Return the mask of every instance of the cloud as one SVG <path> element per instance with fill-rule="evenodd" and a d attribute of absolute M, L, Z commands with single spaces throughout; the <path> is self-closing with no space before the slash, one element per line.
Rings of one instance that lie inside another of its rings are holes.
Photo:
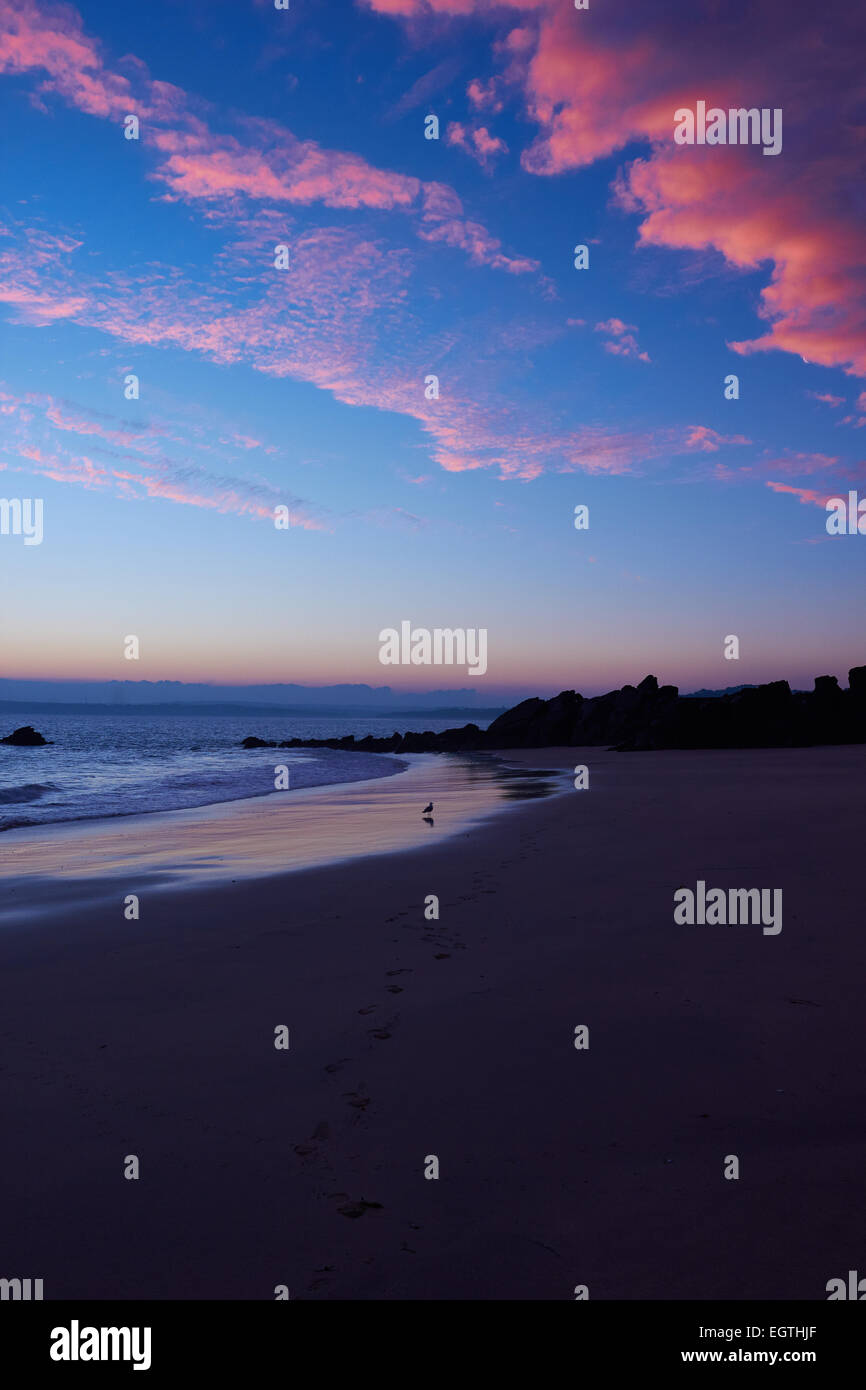
<path fill-rule="evenodd" d="M 762 458 L 756 467 L 764 471 L 775 470 L 794 476 L 805 476 L 834 469 L 844 474 L 848 470 L 838 457 L 817 453 L 794 452 Z"/>
<path fill-rule="evenodd" d="M 412 20 L 419 34 L 447 16 L 456 24 L 470 15 L 493 30 L 492 54 L 506 64 L 502 78 L 520 87 L 526 113 L 538 131 L 520 158 L 524 169 L 540 177 L 556 177 L 643 144 L 650 152 L 628 163 L 614 182 L 618 204 L 639 217 L 639 244 L 693 252 L 719 251 L 731 267 L 768 275 L 758 306 L 766 331 L 730 345 L 741 355 L 778 350 L 859 376 L 866 376 L 866 266 L 862 253 L 862 210 L 850 191 L 863 185 L 865 151 L 862 118 L 862 55 L 866 41 L 866 11 L 843 0 L 827 0 L 818 13 L 807 0 L 794 0 L 780 26 L 778 0 L 757 0 L 732 8 L 681 0 L 664 5 L 603 4 L 584 15 L 562 0 L 380 0 L 365 0 L 378 13 Z M 767 105 L 784 110 L 784 148 L 777 158 L 748 147 L 674 147 L 673 112 L 700 99 L 724 109 Z M 510 28 L 515 11 L 521 23 Z"/>
<path fill-rule="evenodd" d="M 10 461 L 2 466 L 13 471 L 26 471 L 59 482 L 109 490 L 124 498 L 155 498 L 218 512 L 273 521 L 275 505 L 289 505 L 292 526 L 310 530 L 330 530 L 329 522 L 298 497 L 277 485 L 235 477 L 194 461 L 189 455 L 204 447 L 177 426 L 150 423 L 118 430 L 103 423 L 110 418 L 40 393 L 15 394 L 3 389 L 0 394 L 11 423 L 7 441 L 0 448 Z M 64 436 L 70 433 L 102 439 L 113 447 L 91 447 L 91 453 L 101 455 L 101 460 L 72 451 Z M 185 456 L 173 459 L 161 448 L 154 437 L 178 440 Z"/>
<path fill-rule="evenodd" d="M 751 444 L 751 440 L 742 435 L 724 436 L 713 429 L 703 426 L 694 426 L 688 428 L 686 439 L 689 448 L 705 452 L 717 452 L 720 447 L 730 445 L 739 446 Z"/>
<path fill-rule="evenodd" d="M 828 393 L 823 393 L 807 390 L 806 396 L 820 402 L 828 405 L 832 408 L 837 408 L 844 404 L 844 398 Z"/>
<path fill-rule="evenodd" d="M 468 127 L 459 122 L 452 122 L 447 126 L 446 137 L 447 143 L 459 146 L 487 171 L 491 168 L 496 155 L 507 152 L 508 147 L 502 139 L 492 136 L 486 126 Z"/>
<path fill-rule="evenodd" d="M 476 78 L 469 82 L 466 92 L 472 106 L 477 110 L 488 110 L 495 114 L 501 111 L 504 103 L 500 95 L 500 84 L 495 77 L 485 81 Z"/>
<path fill-rule="evenodd" d="M 275 446 L 267 446 L 261 441 L 252 437 L 236 433 L 234 433 L 227 437 L 221 437 L 219 442 L 222 444 L 230 444 L 248 451 L 258 449 L 262 449 L 267 453 L 276 453 Z"/>
<path fill-rule="evenodd" d="M 84 306 L 75 321 L 133 345 L 179 348 L 222 364 L 243 363 L 269 376 L 305 380 L 350 406 L 385 410 L 415 420 L 427 438 L 431 459 L 447 472 L 490 469 L 504 479 L 528 481 L 546 472 L 638 473 L 676 457 L 749 442 L 741 436 L 724 437 L 702 424 L 651 430 L 539 424 L 536 410 L 494 387 L 490 360 L 479 366 L 473 333 L 445 344 L 455 360 L 439 400 L 426 401 L 423 381 L 438 347 L 420 334 L 410 302 L 411 262 L 408 257 L 339 227 L 314 229 L 295 238 L 292 274 L 249 275 L 250 248 L 266 242 L 269 214 L 246 224 L 241 237 L 225 246 L 210 273 L 194 281 L 189 270 L 153 266 L 133 280 L 127 272 L 101 272 L 98 282 L 77 271 L 78 247 L 42 267 L 59 297 L 69 298 L 73 287 Z M 33 260 L 25 237 L 0 240 L 0 299 L 16 295 L 23 279 L 41 296 L 45 286 L 33 280 Z M 626 335 L 629 326 L 616 319 L 604 325 L 616 341 Z"/>
<path fill-rule="evenodd" d="M 452 56 L 441 61 L 415 81 L 411 86 L 399 99 L 388 113 L 386 119 L 391 120 L 396 119 L 423 103 L 428 103 L 433 94 L 448 86 L 454 80 L 462 65 L 460 57 Z"/>
<path fill-rule="evenodd" d="M 492 236 L 482 224 L 457 218 L 444 217 L 436 221 L 430 216 L 418 233 L 427 242 L 440 242 L 462 249 L 474 264 L 503 270 L 514 275 L 530 274 L 538 270 L 538 261 L 523 257 L 512 257 L 502 251 L 500 241 Z"/>
<path fill-rule="evenodd" d="M 158 156 L 149 176 L 166 188 L 165 199 L 241 214 L 240 203 L 251 201 L 359 210 L 396 211 L 413 215 L 421 239 L 466 250 L 472 263 L 517 274 L 535 273 L 538 262 L 503 252 L 500 241 L 474 220 L 465 219 L 461 202 L 450 189 L 452 210 L 444 222 L 437 213 L 436 185 L 373 165 L 355 153 L 325 148 L 312 140 L 300 140 L 277 121 L 238 117 L 239 134 L 215 133 L 198 112 L 204 109 L 179 88 L 150 78 L 144 64 L 132 57 L 125 60 L 134 80 L 110 71 L 98 45 L 84 34 L 79 16 L 70 6 L 38 6 L 31 0 L 0 0 L 0 70 L 17 75 L 45 73 L 37 91 L 54 93 L 90 115 L 117 120 L 131 111 L 144 121 L 143 147 Z M 31 297 L 24 308 L 34 322 L 50 323 L 52 311 L 56 317 L 70 316 L 72 309 L 56 299 L 40 307 Z M 495 141 L 481 138 L 483 158 L 493 156 Z"/>
<path fill-rule="evenodd" d="M 73 105 L 93 115 L 103 117 L 120 116 L 130 109 L 130 84 L 126 78 L 106 72 L 96 43 L 84 35 L 78 15 L 69 6 L 41 12 L 31 0 L 3 0 L 0 4 L 0 71 L 16 75 L 38 70 L 47 73 L 38 90 L 56 92 Z"/>
<path fill-rule="evenodd" d="M 649 363 L 651 359 L 647 352 L 640 350 L 636 335 L 638 331 L 636 325 L 627 324 L 617 318 L 612 318 L 595 324 L 595 331 L 605 334 L 609 340 L 604 345 L 606 351 L 612 354 L 630 357 Z"/>
<path fill-rule="evenodd" d="M 407 209 L 418 203 L 421 181 L 374 167 L 358 155 L 325 149 L 313 141 L 301 141 L 264 121 L 256 124 L 261 148 L 252 147 L 231 136 L 215 136 L 203 126 L 188 132 L 168 131 L 156 132 L 153 143 L 165 157 L 152 176 L 166 184 L 172 197 L 190 202 L 241 197 L 302 205 L 317 203 L 336 208 Z"/>
<path fill-rule="evenodd" d="M 824 509 L 828 500 L 833 494 L 820 493 L 810 489 L 800 488 L 786 484 L 773 481 L 767 481 L 766 486 L 778 493 L 796 495 L 802 504 L 819 506 Z"/>

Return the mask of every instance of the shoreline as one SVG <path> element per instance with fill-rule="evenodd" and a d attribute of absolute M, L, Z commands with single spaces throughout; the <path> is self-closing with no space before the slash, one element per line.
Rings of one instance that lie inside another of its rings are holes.
<path fill-rule="evenodd" d="M 15 1065 L 0 1076 L 6 1125 L 0 1139 L 8 1214 L 3 1242 L 8 1269 L 45 1279 L 45 1298 L 272 1299 L 275 1284 L 287 1284 L 293 1299 L 568 1299 L 585 1283 L 592 1299 L 824 1299 L 826 1281 L 862 1263 L 866 1108 L 859 1052 L 864 946 L 856 876 L 838 872 L 863 839 L 865 748 L 621 755 L 594 750 L 527 750 L 532 766 L 590 765 L 590 791 L 538 800 L 433 845 L 216 888 L 144 895 L 140 922 L 125 922 L 118 905 L 64 913 L 38 930 L 4 928 L 0 1008 L 4 1049 Z M 673 922 L 673 891 L 702 877 L 714 885 L 779 886 L 785 891 L 784 931 L 769 938 L 757 927 L 684 927 Z M 127 1154 L 140 1157 L 140 1181 L 122 1179 Z M 739 1155 L 741 1180 L 724 1181 L 725 1157 Z M 274 1027 L 290 1028 L 290 1050 L 274 1050 Z M 574 1028 L 590 1027 L 590 1049 L 574 1049 Z M 439 1181 L 423 1178 L 428 1155 L 440 1158 Z M 439 920 L 424 918 L 427 895 L 439 896 Z"/>
<path fill-rule="evenodd" d="M 187 808 L 21 827 L 8 831 L 0 845 L 0 883 L 5 889 L 0 924 L 22 910 L 34 915 L 53 910 L 58 901 L 97 903 L 101 898 L 153 888 L 185 890 L 244 880 L 251 881 L 384 852 L 396 853 L 455 835 L 504 811 L 513 784 L 522 794 L 555 795 L 558 774 L 537 778 L 517 760 L 516 767 L 493 755 L 406 755 L 399 770 L 363 780 L 324 784 Z M 435 801 L 435 815 L 426 819 L 420 812 L 429 799 Z"/>
<path fill-rule="evenodd" d="M 188 811 L 193 812 L 237 802 L 257 800 L 274 794 L 273 785 L 266 785 L 265 790 L 233 790 L 231 795 L 223 795 L 214 799 L 177 806 L 163 805 L 150 810 L 90 811 L 85 814 L 61 815 L 48 820 L 22 819 L 11 824 L 0 823 L 0 835 L 21 831 L 36 831 L 54 826 L 74 825 L 80 823 L 108 822 L 131 816 L 147 816 Z M 353 785 L 357 783 L 375 781 L 399 774 L 409 766 L 408 757 L 388 756 L 387 765 L 375 772 L 353 777 L 341 776 L 332 781 L 316 782 L 294 787 L 293 793 Z M 26 783 L 11 783 L 7 791 L 27 789 L 40 784 Z M 4 807 L 14 803 L 10 800 L 0 800 L 0 822 L 6 814 Z M 243 751 L 235 749 L 239 763 L 245 761 Z M 266 782 L 272 781 L 272 777 L 265 777 Z M 290 758 L 290 763 L 294 765 L 297 761 Z M 291 754 L 299 750 L 288 750 Z M 157 787 L 157 794 L 163 789 Z M 247 762 L 247 772 L 251 765 Z"/>
<path fill-rule="evenodd" d="M 130 811 L 71 816 L 47 821 L 24 821 L 10 825 L 0 825 L 0 834 L 9 834 L 15 831 L 38 831 L 54 827 L 108 823 L 127 817 L 148 817 L 176 813 L 205 811 L 213 807 L 234 804 L 238 802 L 255 801 L 275 795 L 273 789 L 264 791 L 222 798 L 181 807 L 160 807 L 148 812 Z M 362 783 L 378 781 L 382 778 L 398 775 L 409 767 L 409 759 L 393 757 L 389 760 L 397 765 L 390 771 L 383 771 L 376 776 L 322 783 L 294 789 L 295 794 L 350 786 Z"/>

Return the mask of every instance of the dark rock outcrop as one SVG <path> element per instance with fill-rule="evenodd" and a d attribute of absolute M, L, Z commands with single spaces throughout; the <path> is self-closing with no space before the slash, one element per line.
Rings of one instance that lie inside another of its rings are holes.
<path fill-rule="evenodd" d="M 517 748 L 612 746 L 621 751 L 664 749 L 795 747 L 829 744 L 866 743 L 866 665 L 849 670 L 849 689 L 840 689 L 836 676 L 817 676 L 813 692 L 792 691 L 786 680 L 742 688 L 720 696 L 680 696 L 676 686 L 659 686 L 655 676 L 597 697 L 585 698 L 574 691 L 564 691 L 550 699 L 530 698 L 495 718 L 485 732 L 473 724 L 440 732 L 411 732 L 386 738 L 290 739 L 277 745 L 251 736 L 242 741 L 244 747 L 323 747 L 388 753 L 455 752 Z"/>
<path fill-rule="evenodd" d="M 42 734 L 37 731 L 31 726 L 23 726 L 4 738 L 0 739 L 0 743 L 7 745 L 20 746 L 46 746 L 49 741 L 44 738 Z"/>

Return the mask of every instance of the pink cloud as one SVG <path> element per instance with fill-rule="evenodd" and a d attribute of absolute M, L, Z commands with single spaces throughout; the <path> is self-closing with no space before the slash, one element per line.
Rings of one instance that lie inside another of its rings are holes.
<path fill-rule="evenodd" d="M 508 64 L 502 78 L 521 86 L 526 113 L 537 126 L 537 136 L 521 157 L 525 170 L 547 178 L 587 166 L 640 142 L 650 153 L 629 163 L 615 183 L 620 206 L 640 218 L 639 244 L 695 252 L 718 251 L 732 268 L 767 273 L 758 311 L 766 326 L 756 337 L 730 344 L 741 355 L 778 350 L 855 375 L 866 375 L 866 272 L 862 252 L 862 211 L 850 190 L 863 184 L 865 146 L 862 137 L 862 54 L 866 40 L 866 11 L 838 0 L 827 0 L 818 17 L 800 6 L 781 27 L 776 0 L 761 0 L 725 11 L 680 0 L 665 6 L 600 4 L 584 15 L 562 0 L 501 0 L 366 0 L 377 12 L 414 20 L 473 15 L 496 30 L 493 52 Z M 674 111 L 699 99 L 723 108 L 769 104 L 784 110 L 785 146 L 780 156 L 766 159 L 757 149 L 737 147 L 676 147 L 673 143 Z M 522 12 L 521 26 L 500 37 L 510 9 Z"/>
<path fill-rule="evenodd" d="M 637 326 L 628 324 L 617 318 L 612 318 L 595 324 L 595 331 L 607 335 L 608 340 L 604 345 L 606 351 L 612 354 L 635 358 L 648 363 L 651 361 L 648 353 L 640 349 L 636 336 Z"/>
<path fill-rule="evenodd" d="M 502 251 L 500 241 L 492 236 L 481 224 L 456 218 L 447 218 L 437 221 L 428 220 L 418 233 L 427 242 L 441 242 L 464 250 L 473 263 L 503 270 L 515 275 L 529 274 L 539 270 L 538 262 L 524 257 L 511 257 Z"/>
<path fill-rule="evenodd" d="M 272 521 L 277 503 L 289 505 L 292 525 L 309 530 L 329 529 L 328 524 L 300 499 L 270 484 L 228 477 L 191 461 L 189 455 L 201 446 L 166 426 L 150 425 L 137 431 L 108 430 L 80 408 L 70 408 L 45 394 L 30 394 L 20 397 L 1 392 L 14 418 L 9 440 L 0 447 L 7 457 L 19 462 L 3 463 L 3 468 L 34 473 L 58 482 L 109 489 L 126 498 L 144 497 L 155 498 L 220 512 Z M 100 437 L 116 447 L 93 450 L 104 455 L 106 462 L 95 462 L 90 456 L 71 453 L 62 435 L 69 432 Z M 181 460 L 153 452 L 151 434 L 178 439 L 185 449 Z M 32 443 L 34 430 L 41 430 L 45 441 Z M 25 401 L 30 409 L 22 410 Z"/>
<path fill-rule="evenodd" d="M 473 79 L 467 86 L 467 95 L 472 106 L 477 110 L 490 110 L 494 115 L 502 110 L 503 102 L 499 94 L 499 87 L 497 81 L 494 77 L 486 82 L 480 79 Z"/>
<path fill-rule="evenodd" d="M 813 391 L 808 391 L 804 394 L 817 401 L 828 405 L 832 408 L 837 408 L 844 404 L 844 398 L 827 393 L 821 393 Z"/>
<path fill-rule="evenodd" d="M 833 469 L 845 471 L 845 467 L 838 457 L 817 453 L 798 452 L 763 458 L 756 467 L 764 471 L 770 470 L 779 471 L 794 476 L 805 476 Z"/>
<path fill-rule="evenodd" d="M 496 155 L 507 152 L 507 146 L 503 140 L 492 136 L 486 126 L 468 127 L 459 122 L 451 122 L 447 128 L 446 137 L 447 143 L 459 146 L 486 170 L 490 168 Z"/>
<path fill-rule="evenodd" d="M 221 437 L 219 443 L 227 445 L 233 445 L 248 451 L 259 449 L 265 449 L 265 451 L 271 453 L 275 452 L 273 446 L 265 446 L 262 441 L 252 437 L 236 433 L 234 433 L 228 437 Z"/>
<path fill-rule="evenodd" d="M 89 113 L 100 117 L 119 116 L 130 110 L 130 87 L 125 78 L 105 72 L 97 46 L 83 34 L 79 18 L 74 10 L 67 6 L 41 11 L 32 0 L 0 0 L 0 71 L 17 75 L 39 69 L 47 74 L 42 89 L 57 92 L 72 104 Z"/>
<path fill-rule="evenodd" d="M 474 367 L 475 343 L 464 343 L 465 360 L 438 401 L 427 401 L 422 387 L 430 361 L 406 302 L 410 265 L 406 258 L 338 228 L 320 228 L 297 237 L 292 276 L 249 277 L 248 244 L 262 241 L 269 219 L 249 225 L 238 242 L 225 248 L 210 279 L 203 273 L 200 283 L 167 267 L 152 268 L 133 283 L 126 273 L 101 273 L 98 283 L 76 271 L 74 251 L 42 268 L 61 294 L 74 287 L 85 306 L 76 320 L 129 344 L 174 347 L 224 364 L 242 362 L 265 374 L 308 381 L 348 405 L 396 412 L 416 421 L 426 437 L 432 460 L 446 472 L 492 469 L 503 479 L 529 481 L 545 472 L 638 473 L 674 458 L 746 442 L 742 436 L 725 437 L 701 425 L 659 430 L 620 430 L 597 425 L 572 429 L 540 425 L 536 413 L 491 388 L 489 365 L 479 376 Z M 0 296 L 14 292 L 18 276 L 33 276 L 33 260 L 27 247 L 0 242 Z M 149 457 L 150 488 L 188 485 L 185 477 L 177 478 L 169 461 Z M 617 319 L 604 325 L 617 341 L 630 326 Z M 221 492 L 211 478 L 215 496 L 234 498 L 238 489 L 228 484 Z M 75 422 L 70 412 L 53 412 L 65 427 Z M 142 477 L 141 446 L 133 446 L 138 457 L 134 477 Z"/>
<path fill-rule="evenodd" d="M 773 481 L 767 481 L 766 486 L 778 493 L 789 494 L 797 496 L 802 505 L 815 505 L 825 509 L 827 500 L 834 494 L 826 494 Z"/>
<path fill-rule="evenodd" d="M 689 427 L 686 437 L 687 446 L 691 449 L 696 449 L 703 452 L 716 452 L 721 446 L 732 445 L 740 446 L 750 444 L 751 440 L 742 435 L 724 436 L 713 429 L 703 426 Z"/>
<path fill-rule="evenodd" d="M 299 141 L 283 129 L 262 121 L 252 125 L 264 148 L 250 148 L 234 137 L 213 135 L 198 121 L 192 131 L 157 131 L 153 142 L 167 157 L 153 175 L 168 185 L 171 195 L 188 201 L 222 199 L 241 195 L 259 200 L 283 201 L 303 205 L 319 203 L 332 207 L 390 209 L 411 207 L 418 202 L 421 181 L 374 167 L 358 155 L 324 149 L 312 141 Z"/>
<path fill-rule="evenodd" d="M 767 333 L 756 339 L 728 344 L 742 356 L 776 347 L 818 363 L 866 374 L 866 276 L 860 264 L 860 233 L 828 219 L 826 204 L 800 208 L 800 182 L 775 184 L 779 175 L 760 175 L 753 164 L 750 168 L 741 150 L 717 149 L 719 159 L 711 164 L 688 150 L 660 153 L 649 160 L 635 160 L 619 190 L 623 205 L 647 213 L 639 231 L 641 244 L 694 249 L 716 247 L 732 265 L 753 270 L 768 260 L 774 262 L 769 284 L 762 290 L 760 313 L 770 326 Z"/>
<path fill-rule="evenodd" d="M 100 436 L 117 445 L 128 446 L 139 442 L 139 435 L 134 432 L 107 428 L 99 421 L 82 416 L 64 413 L 64 407 L 52 403 L 45 411 L 46 418 L 59 429 L 84 434 L 92 434 Z"/>
<path fill-rule="evenodd" d="M 212 132 L 179 87 L 150 79 L 143 63 L 133 57 L 125 60 L 135 82 L 108 70 L 96 43 L 84 35 L 78 15 L 69 7 L 38 6 L 31 0 L 0 0 L 0 70 L 15 74 L 45 73 L 42 87 L 91 115 L 116 120 L 131 112 L 147 119 L 146 146 L 161 156 L 149 176 L 165 185 L 167 199 L 232 210 L 239 199 L 341 208 L 398 211 L 414 215 L 421 239 L 467 250 L 472 263 L 520 275 L 536 271 L 537 262 L 502 252 L 500 241 L 475 221 L 464 220 L 459 198 L 451 193 L 456 210 L 443 221 L 438 214 L 436 189 L 415 178 L 377 167 L 354 153 L 324 148 L 312 140 L 300 140 L 278 122 L 258 119 L 239 120 L 245 138 Z M 44 323 L 72 315 L 76 307 L 50 295 L 41 304 L 30 298 L 21 305 L 25 322 Z M 472 144 L 482 161 L 499 151 L 499 143 L 485 129 Z"/>

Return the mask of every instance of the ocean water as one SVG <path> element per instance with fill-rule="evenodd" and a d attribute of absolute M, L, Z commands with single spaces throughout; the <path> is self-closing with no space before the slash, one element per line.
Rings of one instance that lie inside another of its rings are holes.
<path fill-rule="evenodd" d="M 349 734 L 387 736 L 396 731 L 440 731 L 468 721 L 472 716 L 451 718 L 349 715 L 302 718 L 291 714 L 205 714 L 191 715 L 109 714 L 101 713 L 42 713 L 31 722 L 53 745 L 40 748 L 19 748 L 0 745 L 0 831 L 28 825 L 175 810 L 266 795 L 274 792 L 274 766 L 283 764 L 289 769 L 289 790 L 389 776 L 403 770 L 407 764 L 397 756 L 323 749 L 242 749 L 237 745 L 249 734 L 269 739 L 342 737 Z M 4 716 L 0 737 L 30 721 L 26 715 Z M 475 719 L 482 729 L 490 721 Z"/>

